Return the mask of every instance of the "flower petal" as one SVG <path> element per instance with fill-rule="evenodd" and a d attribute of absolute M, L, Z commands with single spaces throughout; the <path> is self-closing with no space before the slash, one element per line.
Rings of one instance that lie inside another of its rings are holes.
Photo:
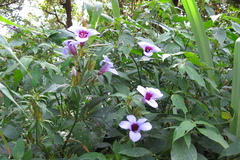
<path fill-rule="evenodd" d="M 69 51 L 67 46 L 66 45 L 63 49 L 62 47 L 62 52 L 64 55 L 68 55 L 68 51 Z"/>
<path fill-rule="evenodd" d="M 148 122 L 147 122 L 145 123 L 144 123 L 139 126 L 139 130 L 146 131 L 148 131 L 152 129 L 152 125 Z"/>
<path fill-rule="evenodd" d="M 149 43 L 145 42 L 138 42 L 138 44 L 144 51 L 147 45 L 148 47 L 149 45 Z"/>
<path fill-rule="evenodd" d="M 138 120 L 137 123 L 139 126 L 148 120 L 146 118 L 142 118 Z"/>
<path fill-rule="evenodd" d="M 150 92 L 152 93 L 152 97 L 153 99 L 160 98 L 163 96 L 163 95 L 159 89 L 153 88 L 147 88 L 149 87 L 145 88 Z"/>
<path fill-rule="evenodd" d="M 128 115 L 127 117 L 128 121 L 132 124 L 132 123 L 136 123 L 136 117 L 133 115 Z"/>
<path fill-rule="evenodd" d="M 94 29 L 88 29 L 89 34 L 88 32 L 88 37 L 98 34 L 101 34 Z"/>
<path fill-rule="evenodd" d="M 101 73 L 104 73 L 108 71 L 109 71 L 109 70 L 111 66 L 107 63 L 99 70 Z"/>
<path fill-rule="evenodd" d="M 130 131 L 129 134 L 130 139 L 134 142 L 138 141 L 139 139 L 140 141 L 141 135 L 139 132 L 136 132 Z"/>
<path fill-rule="evenodd" d="M 125 129 L 129 129 L 130 131 L 131 127 L 131 123 L 128 121 L 121 121 L 119 125 L 121 128 Z"/>
<path fill-rule="evenodd" d="M 77 36 L 77 37 L 74 38 L 79 42 L 86 42 L 88 39 L 88 37 L 84 38 L 81 38 Z"/>
<path fill-rule="evenodd" d="M 147 90 L 143 87 L 139 85 L 137 88 L 138 92 L 140 92 L 144 97 L 146 94 Z"/>
<path fill-rule="evenodd" d="M 152 45 L 152 52 L 161 52 L 161 49 L 158 47 L 154 45 Z"/>
<path fill-rule="evenodd" d="M 150 57 L 154 54 L 153 53 L 152 51 L 146 52 L 144 50 L 144 55 L 148 57 Z"/>
<path fill-rule="evenodd" d="M 111 68 L 110 67 L 109 71 L 116 75 L 119 75 L 117 71 L 115 70 L 117 69 Z"/>
<path fill-rule="evenodd" d="M 148 100 L 145 101 L 152 107 L 155 108 L 159 107 L 158 106 L 158 105 L 156 101 L 152 99 Z"/>

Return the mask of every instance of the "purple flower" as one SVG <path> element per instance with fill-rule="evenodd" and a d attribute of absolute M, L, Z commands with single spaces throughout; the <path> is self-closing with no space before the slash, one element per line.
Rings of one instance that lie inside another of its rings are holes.
<path fill-rule="evenodd" d="M 133 115 L 128 115 L 127 117 L 128 121 L 121 121 L 119 125 L 120 127 L 124 129 L 128 129 L 130 130 L 129 135 L 130 139 L 134 142 L 138 141 L 139 139 L 140 141 L 141 136 L 140 131 L 148 131 L 152 129 L 152 125 L 148 122 L 146 122 L 147 120 L 146 118 L 142 118 L 137 121 L 136 122 L 136 117 Z"/>
<path fill-rule="evenodd" d="M 77 45 L 81 43 L 74 40 L 66 40 L 62 43 L 65 45 L 63 49 L 62 48 L 62 52 L 64 55 L 68 55 L 68 52 L 72 53 L 74 56 L 77 56 Z"/>
<path fill-rule="evenodd" d="M 102 66 L 104 62 L 105 64 L 104 65 L 99 71 L 98 75 L 100 75 L 108 71 L 112 72 L 114 74 L 118 75 L 118 71 L 117 73 L 116 69 L 112 68 L 114 67 L 112 62 L 110 60 L 106 55 L 103 55 L 104 60 L 101 61 L 100 64 Z"/>
<path fill-rule="evenodd" d="M 84 27 L 72 26 L 68 28 L 68 30 L 73 32 L 77 35 L 76 40 L 80 42 L 85 42 L 87 41 L 89 37 L 100 33 L 93 29 L 88 29 Z"/>
<path fill-rule="evenodd" d="M 150 44 L 146 42 L 140 42 L 138 43 L 140 47 L 144 50 L 144 54 L 149 57 L 152 56 L 153 52 L 159 52 L 162 50 L 160 48 L 154 45 Z"/>
<path fill-rule="evenodd" d="M 143 102 L 146 103 L 147 103 L 154 108 L 157 108 L 158 106 L 157 101 L 156 103 L 155 99 L 160 98 L 164 95 L 161 93 L 159 89 L 151 88 L 145 87 L 147 88 L 141 87 L 143 86 L 138 86 L 137 88 L 138 92 L 140 92 L 144 97 L 142 99 Z"/>
<path fill-rule="evenodd" d="M 13 31 L 18 29 L 19 28 L 13 25 L 11 25 L 10 28 L 10 32 L 14 32 Z"/>

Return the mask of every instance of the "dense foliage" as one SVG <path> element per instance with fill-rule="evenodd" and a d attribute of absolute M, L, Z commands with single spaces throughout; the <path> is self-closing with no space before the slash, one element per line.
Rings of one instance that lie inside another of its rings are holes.
<path fill-rule="evenodd" d="M 234 51 L 238 54 L 238 43 L 234 46 L 240 33 L 239 11 L 232 6 L 224 5 L 211 7 L 218 2 L 201 1 L 198 9 L 192 7 L 190 1 L 195 5 L 194 0 L 188 0 L 189 4 L 179 2 L 178 7 L 168 0 L 145 1 L 137 5 L 134 11 L 129 8 L 119 8 L 118 0 L 111 0 L 110 6 L 100 2 L 83 4 L 89 15 L 89 19 L 81 23 L 85 30 L 76 36 L 74 28 L 54 30 L 50 28 L 37 29 L 20 26 L 1 16 L 0 21 L 7 24 L 11 30 L 11 36 L 7 38 L 0 34 L 0 76 L 1 80 L 0 85 L 0 159 L 21 159 L 25 160 L 36 159 L 90 159 L 111 160 L 134 159 L 147 160 L 162 159 L 185 160 L 200 160 L 233 159 L 240 156 L 240 138 L 237 131 L 239 126 L 234 121 L 234 116 L 237 111 L 231 104 L 240 96 L 232 94 L 232 86 L 238 94 L 239 84 L 232 81 L 239 71 L 233 71 L 233 66 L 239 66 L 235 60 Z M 197 14 L 199 9 L 201 18 L 189 14 L 188 9 Z M 136 138 L 141 132 L 140 139 Z M 133 120 L 134 115 L 138 121 Z M 151 50 L 155 51 L 149 54 Z M 197 23 L 196 27 L 193 22 Z"/>

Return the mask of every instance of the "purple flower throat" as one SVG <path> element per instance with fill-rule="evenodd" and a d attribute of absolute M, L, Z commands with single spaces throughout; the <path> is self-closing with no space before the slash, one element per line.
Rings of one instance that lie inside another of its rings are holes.
<path fill-rule="evenodd" d="M 88 32 L 84 31 L 80 31 L 79 33 L 79 37 L 82 38 L 87 38 Z"/>
<path fill-rule="evenodd" d="M 134 132 L 136 132 L 138 130 L 139 126 L 137 123 L 133 123 L 131 126 L 131 130 Z"/>
<path fill-rule="evenodd" d="M 148 100 L 150 100 L 153 95 L 152 93 L 147 92 L 146 95 L 145 99 Z"/>
<path fill-rule="evenodd" d="M 148 46 L 145 48 L 145 52 L 148 52 L 152 50 L 152 48 Z"/>

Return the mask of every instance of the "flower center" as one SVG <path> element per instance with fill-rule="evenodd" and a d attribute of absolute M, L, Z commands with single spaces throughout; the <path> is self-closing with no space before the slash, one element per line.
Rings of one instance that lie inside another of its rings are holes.
<path fill-rule="evenodd" d="M 137 123 L 133 123 L 131 126 L 131 130 L 134 132 L 138 130 L 139 126 Z"/>
<path fill-rule="evenodd" d="M 79 33 L 79 37 L 82 38 L 86 38 L 88 34 L 88 32 L 84 31 L 80 31 Z"/>
<path fill-rule="evenodd" d="M 149 92 L 147 92 L 145 98 L 145 99 L 150 100 L 153 94 Z"/>
<path fill-rule="evenodd" d="M 148 46 L 145 48 L 145 52 L 148 52 L 152 50 L 152 48 Z"/>

